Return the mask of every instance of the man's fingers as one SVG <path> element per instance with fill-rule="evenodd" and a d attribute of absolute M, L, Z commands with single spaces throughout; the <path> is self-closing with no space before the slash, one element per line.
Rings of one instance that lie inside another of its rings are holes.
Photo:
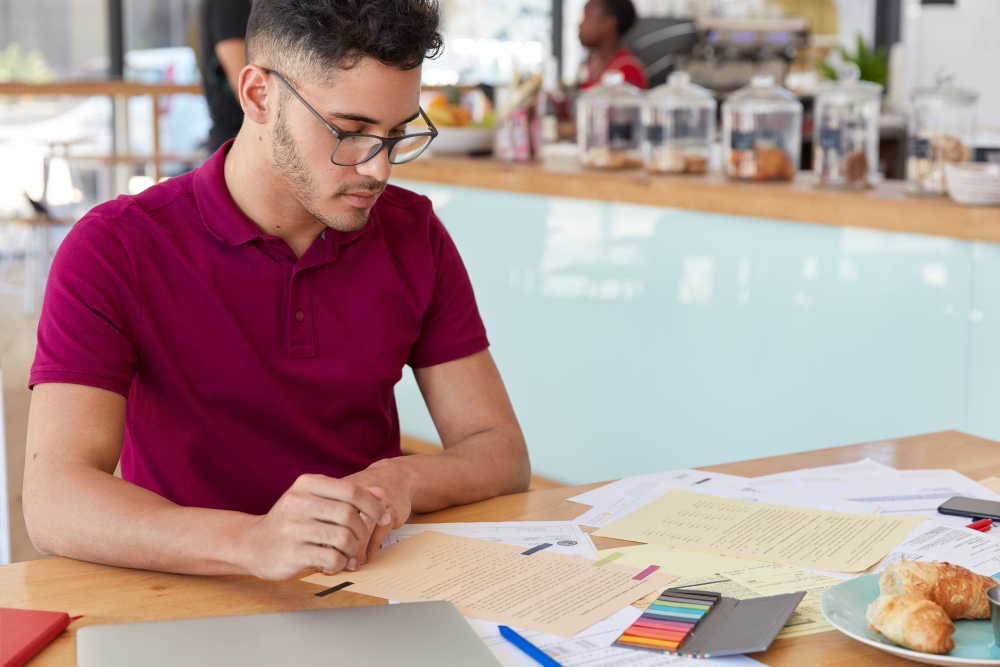
<path fill-rule="evenodd" d="M 360 544 L 365 544 L 356 538 L 351 530 L 345 527 L 319 522 L 314 522 L 304 536 L 304 541 L 314 545 L 324 545 L 340 552 L 346 559 L 351 557 L 358 549 Z"/>
<path fill-rule="evenodd" d="M 304 481 L 306 490 L 319 497 L 348 503 L 377 523 L 388 525 L 391 521 L 391 516 L 379 498 L 358 484 L 350 481 L 336 479 L 320 475 L 303 475 L 299 479 Z"/>
<path fill-rule="evenodd" d="M 354 507 L 347 503 L 339 501 L 333 501 L 323 498 L 315 498 L 313 505 L 309 508 L 310 516 L 318 521 L 347 527 L 359 541 L 365 542 L 370 534 L 369 521 Z"/>
<path fill-rule="evenodd" d="M 367 549 L 361 563 L 366 563 L 371 560 L 376 551 L 379 549 L 385 537 L 388 533 L 390 529 L 390 525 L 381 525 L 374 528 L 372 535 L 367 544 Z"/>
<path fill-rule="evenodd" d="M 364 537 L 359 542 L 357 551 L 354 556 L 358 565 L 364 564 L 366 561 L 365 554 L 373 532 L 377 525 L 373 522 L 366 518 L 365 519 L 365 523 L 367 527 L 367 531 Z"/>
<path fill-rule="evenodd" d="M 313 545 L 305 546 L 307 562 L 313 567 L 324 574 L 334 574 L 346 568 L 348 561 L 348 557 L 336 549 L 329 548 Z"/>

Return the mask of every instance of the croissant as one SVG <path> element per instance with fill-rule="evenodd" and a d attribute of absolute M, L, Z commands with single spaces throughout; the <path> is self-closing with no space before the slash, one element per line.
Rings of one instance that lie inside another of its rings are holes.
<path fill-rule="evenodd" d="M 881 575 L 879 585 L 881 593 L 905 594 L 927 599 L 941 606 L 950 619 L 990 619 L 990 606 L 985 591 L 998 583 L 993 578 L 976 574 L 963 567 L 944 562 L 933 561 L 929 562 L 903 560 L 886 566 Z"/>
<path fill-rule="evenodd" d="M 955 626 L 940 606 L 926 599 L 906 595 L 892 594 L 882 594 L 867 608 L 866 617 L 872 630 L 879 632 L 893 642 L 919 652 L 941 654 L 946 653 L 954 648 L 954 641 L 950 635 L 955 632 Z"/>

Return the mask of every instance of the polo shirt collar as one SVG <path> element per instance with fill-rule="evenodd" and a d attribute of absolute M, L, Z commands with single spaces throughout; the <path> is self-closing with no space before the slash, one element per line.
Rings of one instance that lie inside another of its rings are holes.
<path fill-rule="evenodd" d="M 234 140 L 229 140 L 197 169 L 194 175 L 194 187 L 197 204 L 204 223 L 209 232 L 225 245 L 234 246 L 243 244 L 264 236 L 254 222 L 241 211 L 234 201 L 225 182 L 224 171 L 225 158 Z M 342 232 L 332 229 L 326 229 L 324 245 L 327 262 L 333 261 L 337 255 L 339 246 L 349 243 L 363 235 L 375 224 L 374 206 L 366 225 L 360 229 L 350 232 Z"/>

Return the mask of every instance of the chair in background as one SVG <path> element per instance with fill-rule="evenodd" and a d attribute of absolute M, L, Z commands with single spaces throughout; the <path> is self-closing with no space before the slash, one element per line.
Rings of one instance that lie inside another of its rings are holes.
<path fill-rule="evenodd" d="M 0 217 L 0 278 L 0 293 L 21 297 L 24 301 L 23 309 L 26 316 L 33 316 L 36 300 L 36 290 L 43 290 L 50 256 L 49 244 L 51 220 L 37 215 L 33 217 Z M 10 270 L 18 258 L 23 259 L 24 266 L 23 277 L 20 283 L 6 281 Z"/>
<path fill-rule="evenodd" d="M 22 297 L 24 314 L 29 317 L 33 315 L 36 301 L 36 291 L 43 291 L 52 257 L 52 228 L 54 224 L 68 225 L 73 223 L 74 219 L 60 218 L 53 214 L 49 201 L 50 169 L 53 157 L 49 156 L 43 160 L 42 192 L 38 202 L 25 193 L 25 197 L 31 206 L 32 215 L 0 215 L 0 293 Z M 23 259 L 23 277 L 20 283 L 8 282 L 8 273 L 18 258 Z"/>

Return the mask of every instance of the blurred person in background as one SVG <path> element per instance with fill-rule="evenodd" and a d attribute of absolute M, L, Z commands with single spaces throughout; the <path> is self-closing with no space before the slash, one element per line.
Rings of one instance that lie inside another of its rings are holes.
<path fill-rule="evenodd" d="M 605 72 L 621 71 L 626 82 L 644 90 L 649 88 L 643 64 L 622 42 L 622 37 L 636 21 L 637 15 L 631 0 L 588 0 L 585 5 L 583 18 L 578 29 L 580 43 L 589 50 L 588 58 L 581 66 L 576 88 L 561 91 L 554 100 L 558 120 L 557 132 L 560 139 L 571 140 L 576 136 L 574 105 L 579 93 L 598 84 Z"/>
<path fill-rule="evenodd" d="M 579 86 L 584 90 L 598 84 L 605 72 L 619 71 L 624 75 L 625 81 L 641 89 L 648 87 L 643 63 L 622 43 L 622 36 L 632 27 L 637 17 L 633 3 L 629 0 L 588 0 L 584 7 L 584 16 L 578 31 L 580 43 L 591 52 L 582 68 Z"/>
<path fill-rule="evenodd" d="M 216 151 L 227 141 L 237 135 L 243 123 L 243 111 L 234 91 L 238 89 L 239 74 L 245 65 L 246 31 L 251 9 L 251 0 L 202 0 L 199 10 L 198 53 L 205 96 L 213 124 L 208 137 L 208 150 L 210 154 Z"/>

